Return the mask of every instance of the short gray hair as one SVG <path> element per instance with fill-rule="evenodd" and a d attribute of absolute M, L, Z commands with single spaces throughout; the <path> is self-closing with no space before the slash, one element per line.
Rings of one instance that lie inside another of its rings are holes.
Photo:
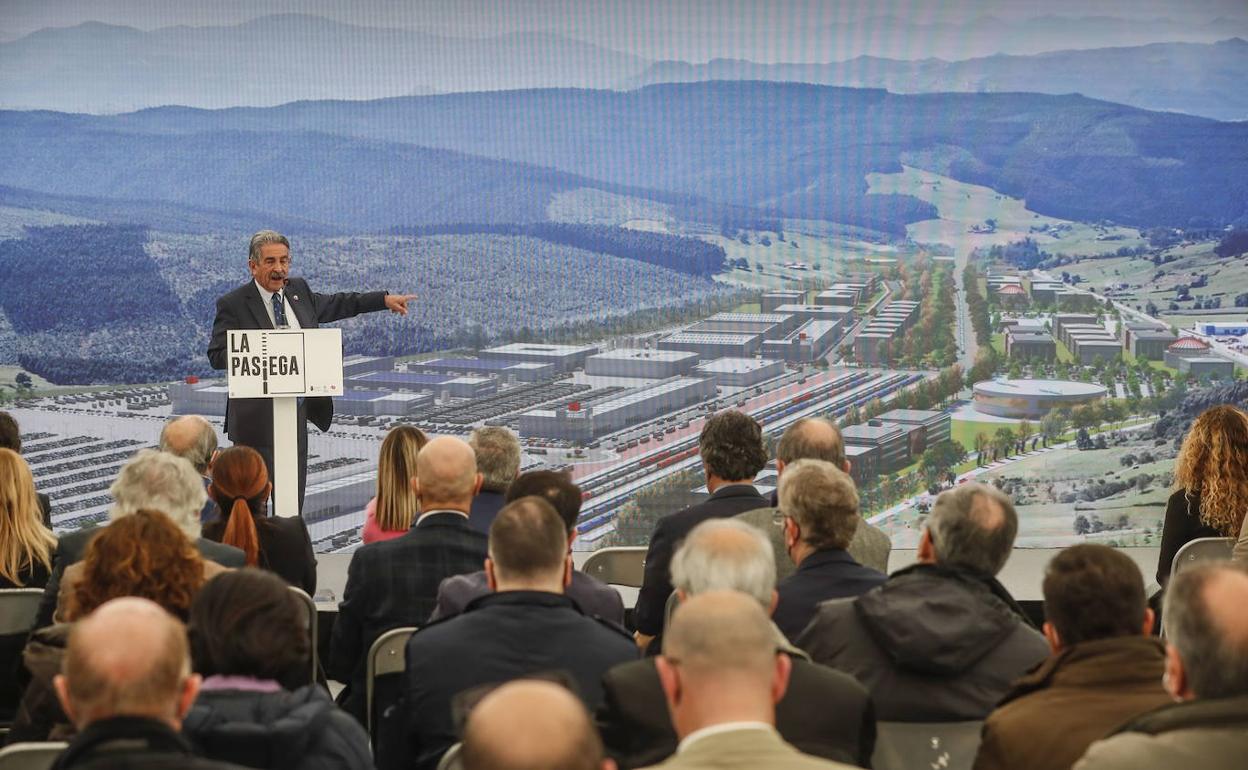
<path fill-rule="evenodd" d="M 1240 611 L 1243 605 L 1214 607 L 1207 599 L 1207 591 L 1212 581 L 1248 577 L 1248 572 L 1241 566 L 1227 562 L 1189 568 L 1179 573 L 1167 586 L 1162 615 L 1168 641 L 1177 650 L 1191 689 L 1199 699 L 1214 699 L 1248 695 L 1248 633 L 1230 631 L 1214 616 L 1219 610 L 1224 613 Z"/>
<path fill-rule="evenodd" d="M 199 474 L 205 474 L 218 447 L 218 441 L 215 428 L 204 418 L 196 414 L 174 418 L 165 423 L 160 435 L 159 450 L 187 459 Z M 170 443 L 168 435 L 172 426 L 180 420 L 194 421 L 198 429 L 193 441 L 186 445 L 175 447 Z"/>
<path fill-rule="evenodd" d="M 1017 532 L 1018 520 L 1015 509 L 1009 497 L 994 487 L 979 483 L 969 482 L 941 493 L 936 499 L 926 524 L 939 565 L 964 568 L 994 577 L 1001 569 L 1010 555 Z"/>
<path fill-rule="evenodd" d="M 483 489 L 500 492 L 505 491 L 518 474 L 520 465 L 521 447 L 516 435 L 506 428 L 495 426 L 486 426 L 472 431 L 468 442 L 476 456 L 477 469 L 483 476 Z"/>
<path fill-rule="evenodd" d="M 287 237 L 276 231 L 268 229 L 257 231 L 251 238 L 249 248 L 249 262 L 259 262 L 261 247 L 265 245 L 274 244 L 280 244 L 285 245 L 289 250 L 290 244 Z"/>
<path fill-rule="evenodd" d="M 844 471 L 827 461 L 812 459 L 800 459 L 787 466 L 779 481 L 779 500 L 781 513 L 795 520 L 801 530 L 802 540 L 817 550 L 832 548 L 847 549 L 857 529 L 859 518 L 859 497 L 853 481 Z"/>
<path fill-rule="evenodd" d="M 745 522 L 728 518 L 707 520 L 692 529 L 672 558 L 671 573 L 673 586 L 690 596 L 712 591 L 732 590 L 754 597 L 765 609 L 770 609 L 775 587 L 776 573 L 774 550 L 766 534 Z"/>
<path fill-rule="evenodd" d="M 122 468 L 109 490 L 115 501 L 109 511 L 109 520 L 115 520 L 142 510 L 158 511 L 167 515 L 193 542 L 201 536 L 200 512 L 207 500 L 202 478 L 187 460 L 178 456 L 150 449 L 144 449 L 136 453 Z"/>

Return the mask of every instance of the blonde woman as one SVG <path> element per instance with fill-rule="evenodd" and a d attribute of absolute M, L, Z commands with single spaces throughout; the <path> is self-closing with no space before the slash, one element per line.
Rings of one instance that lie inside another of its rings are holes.
<path fill-rule="evenodd" d="M 424 433 L 415 427 L 399 426 L 389 432 L 382 444 L 379 456 L 376 495 L 366 507 L 362 538 L 365 544 L 397 538 L 409 530 L 419 507 L 410 481 L 416 474 L 416 456 L 428 440 Z"/>
<path fill-rule="evenodd" d="M 23 458 L 11 449 L 0 449 L 0 588 L 44 587 L 49 577 L 57 541 L 55 537 L 44 525 L 31 471 Z"/>
<path fill-rule="evenodd" d="M 1168 502 L 1162 534 L 1157 579 L 1159 585 L 1166 586 L 1175 556 L 1182 546 L 1194 539 L 1210 537 L 1239 537 L 1248 509 L 1248 414 L 1234 406 L 1220 405 L 1207 410 L 1197 417 L 1185 437 L 1176 462 L 1174 485 L 1175 489 Z"/>

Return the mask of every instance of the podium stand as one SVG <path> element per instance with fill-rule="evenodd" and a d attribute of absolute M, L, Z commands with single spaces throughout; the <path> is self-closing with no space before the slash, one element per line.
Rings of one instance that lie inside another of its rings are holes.
<path fill-rule="evenodd" d="M 299 516 L 298 403 L 302 397 L 337 396 L 343 394 L 343 378 L 341 329 L 233 330 L 228 332 L 227 363 L 227 385 L 230 398 L 267 398 L 273 401 L 274 514 L 281 516 Z"/>

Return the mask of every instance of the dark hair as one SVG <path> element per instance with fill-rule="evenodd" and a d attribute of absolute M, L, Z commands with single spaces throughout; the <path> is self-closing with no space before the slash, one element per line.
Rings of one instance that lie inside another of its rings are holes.
<path fill-rule="evenodd" d="M 1055 556 L 1048 565 L 1043 582 L 1044 610 L 1046 619 L 1056 628 L 1064 647 L 1099 639 L 1140 635 L 1147 606 L 1141 571 L 1132 559 L 1114 548 L 1098 544 L 1080 544 L 1065 549 Z"/>
<path fill-rule="evenodd" d="M 754 419 L 743 413 L 735 410 L 728 410 L 714 415 L 705 422 L 699 438 L 699 451 L 707 474 L 731 481 L 747 479 L 752 480 L 767 463 L 768 458 L 760 426 Z"/>
<path fill-rule="evenodd" d="M 489 529 L 489 555 L 497 570 L 507 577 L 526 578 L 553 571 L 563 564 L 567 553 L 567 527 L 552 505 L 544 497 L 528 496 L 509 503 L 502 508 Z"/>
<path fill-rule="evenodd" d="M 839 469 L 844 469 L 846 461 L 842 436 L 836 425 L 824 418 L 803 418 L 790 425 L 783 433 L 776 447 L 776 458 L 787 465 L 800 459 L 809 459 L 820 460 L 831 463 Z"/>
<path fill-rule="evenodd" d="M 192 604 L 188 628 L 192 659 L 195 671 L 205 676 L 217 675 L 242 676 L 278 681 L 285 689 L 294 689 L 309 682 L 310 644 L 306 611 L 283 580 L 271 573 L 251 567 L 221 573 L 202 588 Z"/>
<path fill-rule="evenodd" d="M 1205 595 L 1210 582 L 1219 579 L 1223 580 L 1248 577 L 1241 565 L 1223 562 L 1186 569 L 1174 577 L 1167 586 L 1162 614 L 1168 640 L 1178 651 L 1190 688 L 1198 699 L 1214 699 L 1248 695 L 1248 639 L 1244 634 L 1225 628 L 1225 621 L 1215 618 L 1216 612 L 1233 613 L 1242 611 L 1242 606 L 1214 608 Z"/>
<path fill-rule="evenodd" d="M 268 477 L 267 468 L 261 455 L 251 447 L 236 445 L 222 451 L 214 462 L 209 492 L 226 520 L 220 542 L 242 549 L 248 566 L 258 566 L 260 550 L 256 519 L 263 518 L 267 501 Z"/>
<path fill-rule="evenodd" d="M 0 448 L 10 449 L 15 452 L 20 453 L 21 449 L 21 438 L 19 426 L 16 421 L 8 412 L 0 411 Z"/>
<path fill-rule="evenodd" d="M 569 532 L 575 527 L 582 503 L 582 492 L 566 472 L 547 470 L 525 472 L 517 477 L 507 489 L 505 501 L 509 503 L 527 496 L 536 496 L 546 499 L 564 521 Z"/>

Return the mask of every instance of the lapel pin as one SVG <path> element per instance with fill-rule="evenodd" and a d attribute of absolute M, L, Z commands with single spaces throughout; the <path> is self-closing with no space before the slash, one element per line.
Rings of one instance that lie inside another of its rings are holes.
<path fill-rule="evenodd" d="M 297 293 L 296 295 L 292 295 L 293 300 L 297 300 L 299 299 Z"/>

